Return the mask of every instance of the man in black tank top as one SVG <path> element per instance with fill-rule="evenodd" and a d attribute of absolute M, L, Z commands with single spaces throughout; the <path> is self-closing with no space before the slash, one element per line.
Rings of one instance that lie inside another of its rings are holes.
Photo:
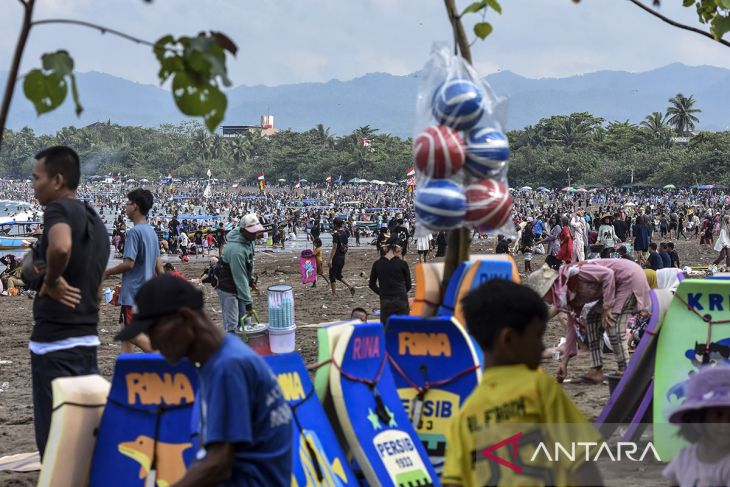
<path fill-rule="evenodd" d="M 51 381 L 58 377 L 78 376 L 98 373 L 96 352 L 99 341 L 97 330 L 99 315 L 99 291 L 110 250 L 108 232 L 96 212 L 90 206 L 74 197 L 80 178 L 80 163 L 78 155 L 69 147 L 55 146 L 38 153 L 32 175 L 35 196 L 41 205 L 45 205 L 43 233 L 32 253 L 33 261 L 24 263 L 24 280 L 38 292 L 33 304 L 34 327 L 30 338 L 31 364 L 36 442 L 42 457 L 49 433 L 52 409 Z"/>

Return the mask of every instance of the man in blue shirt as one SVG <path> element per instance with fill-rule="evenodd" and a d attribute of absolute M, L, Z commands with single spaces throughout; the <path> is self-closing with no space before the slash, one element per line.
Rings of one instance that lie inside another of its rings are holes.
<path fill-rule="evenodd" d="M 152 345 L 173 365 L 185 357 L 197 365 L 199 377 L 200 424 L 199 429 L 202 448 L 197 454 L 198 461 L 193 463 L 175 487 L 236 486 L 289 487 L 291 483 L 292 457 L 292 441 L 291 412 L 273 373 L 263 360 L 237 337 L 226 333 L 209 319 L 203 311 L 203 293 L 186 281 L 169 275 L 161 275 L 144 284 L 135 297 L 138 310 L 133 319 L 114 339 L 129 340 L 142 333 L 147 333 Z"/>
<path fill-rule="evenodd" d="M 650 245 L 650 255 L 649 253 L 647 268 L 655 270 L 655 271 L 664 268 L 663 262 L 661 257 L 657 250 L 657 245 L 654 241 Z"/>
<path fill-rule="evenodd" d="M 533 227 L 533 231 L 535 236 L 540 237 L 542 234 L 544 230 L 544 223 L 542 219 L 542 215 L 539 215 L 536 219 L 534 224 Z"/>
<path fill-rule="evenodd" d="M 134 227 L 126 233 L 123 258 L 121 263 L 106 270 L 104 278 L 113 275 L 122 274 L 122 280 L 118 303 L 121 304 L 120 321 L 125 327 L 131 322 L 134 304 L 134 296 L 143 284 L 154 277 L 155 273 L 161 276 L 163 272 L 159 248 L 159 240 L 155 230 L 147 223 L 147 216 L 154 203 L 153 195 L 149 190 L 139 188 L 128 193 L 128 201 L 126 205 L 126 215 L 134 223 Z M 147 353 L 152 350 L 148 338 L 143 335 L 122 344 L 122 353 L 132 353 L 134 344 Z"/>
<path fill-rule="evenodd" d="M 671 255 L 670 257 L 669 251 L 668 244 L 663 241 L 660 245 L 660 249 L 659 254 L 662 260 L 663 268 L 669 268 L 673 267 L 672 262 Z"/>

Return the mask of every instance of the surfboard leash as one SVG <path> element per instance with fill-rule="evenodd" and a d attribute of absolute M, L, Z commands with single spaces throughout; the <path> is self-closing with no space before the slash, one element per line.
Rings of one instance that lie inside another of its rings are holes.
<path fill-rule="evenodd" d="M 312 446 L 309 438 L 305 433 L 299 421 L 296 411 L 298 407 L 299 407 L 312 397 L 314 391 L 314 387 L 312 387 L 305 396 L 305 397 L 295 404 L 289 406 L 292 412 L 292 416 L 296 425 L 305 444 L 308 454 L 312 460 L 317 478 L 320 483 L 325 479 L 316 453 Z"/>
<path fill-rule="evenodd" d="M 339 364 L 333 359 L 323 362 L 320 366 L 330 362 L 340 373 L 344 377 L 348 380 L 361 383 L 367 385 L 374 397 L 376 404 L 376 408 L 375 412 L 381 422 L 388 424 L 391 420 L 390 414 L 387 409 L 380 394 L 377 389 L 377 384 L 382 376 L 386 363 L 387 352 L 386 354 L 382 359 L 378 371 L 373 379 L 369 379 L 352 375 L 342 370 L 341 365 Z"/>
<path fill-rule="evenodd" d="M 695 315 L 708 324 L 708 331 L 705 346 L 705 350 L 706 352 L 703 357 L 703 363 L 709 363 L 710 354 L 709 354 L 712 341 L 712 326 L 716 324 L 726 324 L 730 323 L 730 319 L 716 321 L 712 319 L 712 315 L 710 313 L 702 314 L 692 306 L 679 294 L 675 294 L 675 297 L 686 306 L 688 310 L 694 313 Z"/>
<path fill-rule="evenodd" d="M 416 399 L 412 408 L 412 414 L 411 421 L 415 428 L 420 421 L 421 412 L 424 400 L 427 393 L 430 389 L 439 387 L 450 383 L 458 379 L 479 369 L 480 365 L 478 364 L 463 370 L 447 378 L 432 382 L 427 379 L 425 370 L 422 370 L 424 377 L 424 385 L 420 386 L 403 370 L 391 355 L 386 353 L 387 358 L 394 369 L 411 387 L 417 391 Z"/>

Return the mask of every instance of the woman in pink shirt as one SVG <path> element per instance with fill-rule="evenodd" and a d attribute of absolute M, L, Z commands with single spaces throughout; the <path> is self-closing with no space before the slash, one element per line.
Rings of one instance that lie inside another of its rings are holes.
<path fill-rule="evenodd" d="M 650 291 L 643 269 L 637 264 L 625 259 L 594 259 L 571 265 L 563 265 L 558 272 L 545 266 L 528 277 L 528 285 L 534 289 L 551 305 L 550 315 L 555 317 L 560 311 L 568 314 L 568 326 L 566 332 L 566 348 L 557 373 L 558 380 L 562 381 L 567 375 L 568 362 L 577 352 L 575 326 L 583 308 L 587 303 L 596 302 L 588 313 L 586 324 L 591 355 L 592 367 L 582 378 L 585 382 L 597 384 L 602 382 L 604 378 L 602 357 L 600 346 L 604 328 L 606 330 L 615 354 L 619 375 L 626 369 L 629 355 L 625 335 L 626 327 L 629 317 L 638 312 L 647 312 L 650 307 Z"/>

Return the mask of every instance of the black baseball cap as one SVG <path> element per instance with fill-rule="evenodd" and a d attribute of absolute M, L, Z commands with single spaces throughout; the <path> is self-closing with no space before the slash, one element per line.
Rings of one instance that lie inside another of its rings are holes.
<path fill-rule="evenodd" d="M 185 307 L 196 310 L 202 309 L 204 304 L 203 293 L 183 278 L 169 274 L 163 274 L 148 281 L 140 288 L 135 297 L 137 311 L 134 315 L 131 322 L 124 327 L 121 332 L 115 336 L 115 340 L 127 341 L 146 331 L 156 323 L 160 318 L 175 313 L 181 308 Z"/>

